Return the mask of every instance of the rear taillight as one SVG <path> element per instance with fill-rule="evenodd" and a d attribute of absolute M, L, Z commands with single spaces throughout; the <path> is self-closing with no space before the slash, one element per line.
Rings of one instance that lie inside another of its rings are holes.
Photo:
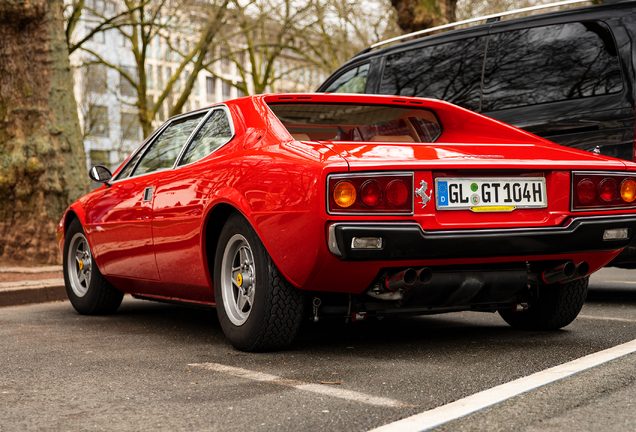
<path fill-rule="evenodd" d="M 575 172 L 573 175 L 573 187 L 572 210 L 605 210 L 617 208 L 636 207 L 636 175 L 632 176 L 623 174 L 609 173 L 595 173 Z"/>
<path fill-rule="evenodd" d="M 328 213 L 333 214 L 413 214 L 413 173 L 365 173 L 363 174 L 337 174 L 328 176 Z"/>

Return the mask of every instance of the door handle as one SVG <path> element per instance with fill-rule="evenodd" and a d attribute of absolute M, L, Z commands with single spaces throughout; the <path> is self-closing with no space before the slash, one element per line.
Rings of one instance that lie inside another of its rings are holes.
<path fill-rule="evenodd" d="M 152 187 L 146 187 L 144 191 L 143 200 L 145 202 L 150 201 L 152 200 L 153 192 L 154 188 Z"/>

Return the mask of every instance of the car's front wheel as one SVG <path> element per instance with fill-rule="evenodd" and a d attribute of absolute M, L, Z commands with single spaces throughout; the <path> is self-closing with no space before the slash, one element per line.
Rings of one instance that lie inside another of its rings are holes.
<path fill-rule="evenodd" d="M 214 288 L 219 320 L 224 333 L 232 345 L 242 351 L 267 351 L 280 349 L 291 343 L 300 328 L 303 308 L 303 293 L 291 285 L 280 273 L 252 227 L 241 215 L 234 213 L 227 221 L 220 236 L 216 251 L 214 269 Z"/>
<path fill-rule="evenodd" d="M 80 314 L 93 315 L 107 314 L 115 312 L 121 304 L 124 293 L 118 290 L 103 277 L 93 259 L 87 238 L 80 222 L 76 218 L 70 225 L 66 233 L 63 255 L 63 269 L 66 291 L 72 305 Z"/>
<path fill-rule="evenodd" d="M 508 310 L 500 310 L 499 313 L 508 324 L 515 328 L 526 330 L 555 330 L 569 325 L 578 315 L 585 301 L 589 280 L 589 276 L 575 281 L 565 283 L 543 284 L 538 286 L 538 298 L 530 304 L 528 310 L 521 312 L 515 312 Z"/>

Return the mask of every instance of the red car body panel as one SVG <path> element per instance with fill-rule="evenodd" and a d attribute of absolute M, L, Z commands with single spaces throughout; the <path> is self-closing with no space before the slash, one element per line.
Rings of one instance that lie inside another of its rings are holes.
<path fill-rule="evenodd" d="M 215 245 L 206 245 L 208 231 L 219 228 L 211 225 L 211 214 L 221 206 L 230 206 L 244 215 L 256 232 L 281 273 L 295 286 L 301 289 L 359 294 L 366 290 L 381 269 L 398 265 L 393 261 L 345 261 L 331 254 L 328 245 L 328 227 L 335 222 L 415 222 L 427 231 L 440 230 L 523 227 L 560 227 L 576 217 L 634 214 L 634 210 L 593 211 L 573 213 L 570 209 L 571 170 L 636 171 L 636 164 L 562 147 L 518 129 L 441 101 L 385 96 L 361 95 L 300 94 L 255 96 L 227 102 L 236 135 L 231 141 L 210 155 L 190 165 L 115 182 L 93 191 L 70 206 L 58 227 L 57 243 L 63 248 L 65 231 L 72 217 L 77 217 L 86 231 L 95 261 L 105 277 L 121 290 L 150 297 L 181 300 L 204 304 L 215 303 L 208 253 L 214 253 Z M 519 209 L 508 213 L 475 213 L 468 211 L 436 211 L 434 204 L 423 207 L 416 204 L 414 214 L 405 216 L 367 215 L 363 216 L 329 215 L 326 209 L 326 177 L 332 173 L 399 171 L 413 171 L 416 186 L 423 180 L 431 186 L 436 178 L 454 175 L 452 170 L 524 170 L 522 175 L 535 176 L 539 174 L 546 177 L 548 208 Z M 266 105 L 279 101 L 369 103 L 425 106 L 436 112 L 444 131 L 435 143 L 320 142 L 295 140 Z M 401 260 L 399 266 L 434 266 L 545 260 L 588 261 L 591 273 L 608 264 L 621 249 L 579 253 L 481 257 L 454 259 Z M 153 187 L 152 200 L 143 201 L 144 189 Z"/>

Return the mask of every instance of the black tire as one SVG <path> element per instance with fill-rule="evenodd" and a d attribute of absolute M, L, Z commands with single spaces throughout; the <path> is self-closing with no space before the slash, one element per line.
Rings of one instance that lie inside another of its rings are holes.
<path fill-rule="evenodd" d="M 100 315 L 114 313 L 121 304 L 124 293 L 118 290 L 103 277 L 92 257 L 92 253 L 88 245 L 85 233 L 79 220 L 75 219 L 70 225 L 66 233 L 63 255 L 63 269 L 66 291 L 72 305 L 78 313 L 86 315 Z M 79 261 L 76 257 L 83 253 L 84 259 Z"/>
<path fill-rule="evenodd" d="M 228 219 L 220 236 L 216 251 L 213 274 L 217 313 L 223 332 L 231 344 L 236 348 L 243 351 L 270 351 L 282 349 L 293 341 L 301 325 L 303 313 L 303 292 L 292 286 L 279 272 L 254 230 L 243 216 L 235 212 Z M 252 264 L 243 263 L 244 267 L 235 270 L 237 261 L 243 261 L 243 253 L 250 255 Z M 240 307 L 239 295 L 246 301 Z M 241 274 L 240 281 L 238 276 L 237 272 Z"/>
<path fill-rule="evenodd" d="M 578 315 L 585 301 L 589 281 L 589 277 L 562 284 L 558 283 L 548 285 L 544 284 L 540 285 L 538 298 L 530 304 L 528 310 L 521 312 L 513 312 L 509 310 L 499 310 L 501 317 L 510 325 L 515 328 L 525 330 L 557 330 L 570 324 Z"/>

